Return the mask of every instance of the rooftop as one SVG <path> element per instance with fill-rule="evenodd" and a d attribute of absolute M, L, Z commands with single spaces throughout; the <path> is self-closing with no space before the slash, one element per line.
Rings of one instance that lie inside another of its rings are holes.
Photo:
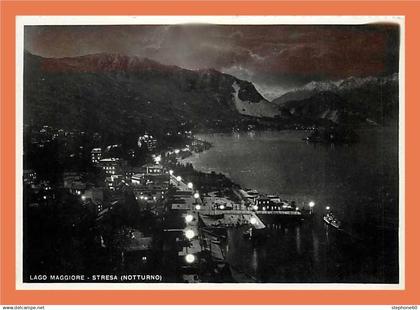
<path fill-rule="evenodd" d="M 119 158 L 103 158 L 105 159 L 101 159 L 100 162 L 115 162 L 119 161 Z"/>

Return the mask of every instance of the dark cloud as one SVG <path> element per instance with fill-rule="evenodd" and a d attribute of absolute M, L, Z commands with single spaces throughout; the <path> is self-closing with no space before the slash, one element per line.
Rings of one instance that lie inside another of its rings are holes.
<path fill-rule="evenodd" d="M 25 26 L 25 48 L 32 53 L 47 57 L 75 56 L 103 52 L 117 53 L 147 57 L 166 64 L 176 65 L 190 69 L 213 68 L 252 81 L 268 97 L 273 97 L 289 89 L 314 80 L 341 79 L 351 76 L 387 75 L 398 71 L 399 51 L 399 29 L 397 25 L 387 24 L 345 25 L 194 25 L 189 25 L 127 26 Z"/>

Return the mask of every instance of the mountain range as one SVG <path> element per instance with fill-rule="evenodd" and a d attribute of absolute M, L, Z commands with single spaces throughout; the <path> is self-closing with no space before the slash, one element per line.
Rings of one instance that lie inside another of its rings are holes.
<path fill-rule="evenodd" d="M 384 125 L 390 122 L 394 121 L 398 118 L 399 96 L 399 85 L 398 74 L 396 73 L 389 76 L 357 78 L 358 77 L 350 77 L 346 79 L 337 81 L 329 81 L 311 82 L 301 87 L 288 92 L 272 101 L 288 110 L 292 116 L 299 118 L 304 118 L 327 119 L 337 123 L 347 122 L 348 123 L 359 124 L 365 122 L 372 124 L 380 124 Z"/>
<path fill-rule="evenodd" d="M 54 126 L 61 126 L 86 130 L 119 132 L 136 131 L 143 128 L 175 129 L 181 124 L 190 123 L 193 127 L 206 128 L 214 127 L 221 123 L 231 124 L 249 118 L 269 118 L 280 117 L 283 112 L 277 105 L 268 101 L 257 91 L 252 83 L 212 69 L 198 70 L 189 70 L 174 66 L 163 65 L 152 60 L 115 54 L 98 54 L 67 58 L 45 58 L 25 53 L 24 72 L 24 122 L 29 123 L 45 123 Z"/>
<path fill-rule="evenodd" d="M 149 59 L 115 54 L 96 54 L 76 57 L 56 58 L 45 58 L 25 52 L 24 61 L 24 122 L 34 124 L 48 124 L 52 126 L 92 131 L 111 136 L 133 135 L 147 129 L 164 132 L 174 130 L 185 124 L 193 128 L 204 129 L 230 128 L 243 121 L 260 120 L 274 124 L 292 122 L 302 122 L 324 120 L 331 122 L 352 124 L 352 126 L 363 123 L 383 124 L 398 117 L 398 76 L 371 78 L 351 78 L 337 82 L 313 82 L 283 95 L 271 102 L 265 99 L 256 89 L 252 83 L 212 69 L 189 70 L 174 66 L 164 65 Z"/>

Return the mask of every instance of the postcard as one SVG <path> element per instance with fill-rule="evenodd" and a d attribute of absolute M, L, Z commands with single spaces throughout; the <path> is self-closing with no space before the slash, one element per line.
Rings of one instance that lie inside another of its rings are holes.
<path fill-rule="evenodd" d="M 159 303 L 159 296 L 168 296 L 163 303 L 188 304 L 271 303 L 350 303 L 359 296 L 358 303 L 389 303 L 395 295 L 410 304 L 415 273 L 412 248 L 406 248 L 406 236 L 412 229 L 413 214 L 406 204 L 406 127 L 406 61 L 411 55 L 406 43 L 406 15 L 385 9 L 382 14 L 294 14 L 289 10 L 250 14 L 221 13 L 214 9 L 196 15 L 193 9 L 166 15 L 148 5 L 126 13 L 123 9 L 102 14 L 86 9 L 86 15 L 72 9 L 61 15 L 58 7 L 47 14 L 35 9 L 29 14 L 16 12 L 12 34 L 14 48 L 6 49 L 14 72 L 6 94 L 12 98 L 7 126 L 10 165 L 6 165 L 8 206 L 4 220 L 8 250 L 3 262 L 10 299 L 31 302 L 49 297 L 52 304 L 67 303 L 90 304 L 94 295 L 105 304 Z"/>
<path fill-rule="evenodd" d="M 118 18 L 119 24 L 101 17 L 101 25 L 87 17 L 72 23 L 66 18 L 22 17 L 23 36 L 22 65 L 22 169 L 21 242 L 22 285 L 46 287 L 65 287 L 67 283 L 95 284 L 95 288 L 117 283 L 135 283 L 148 288 L 182 285 L 204 287 L 208 284 L 262 287 L 290 284 L 354 285 L 396 288 L 401 284 L 400 244 L 402 240 L 399 167 L 400 146 L 401 30 L 403 19 L 399 17 L 362 18 L 300 17 L 284 20 L 280 17 L 184 17 L 166 18 L 152 17 Z"/>

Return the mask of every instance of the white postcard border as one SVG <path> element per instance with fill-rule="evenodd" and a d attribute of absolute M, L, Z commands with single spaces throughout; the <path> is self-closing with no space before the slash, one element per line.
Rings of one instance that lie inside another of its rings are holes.
<path fill-rule="evenodd" d="M 16 290 L 22 290 L 405 290 L 405 284 L 405 83 L 405 16 L 399 16 L 201 16 L 196 15 L 192 16 L 16 16 L 16 138 L 16 249 Z M 315 283 L 296 284 L 292 283 L 271 284 L 261 283 L 196 283 L 192 284 L 178 283 L 23 283 L 23 183 L 22 177 L 23 169 L 23 68 L 24 46 L 24 26 L 35 25 L 167 25 L 193 23 L 231 25 L 248 25 L 323 24 L 328 25 L 380 23 L 378 22 L 399 24 L 400 28 L 399 96 L 399 284 L 364 284 L 354 283 L 350 284 L 336 283 L 323 284 Z"/>

